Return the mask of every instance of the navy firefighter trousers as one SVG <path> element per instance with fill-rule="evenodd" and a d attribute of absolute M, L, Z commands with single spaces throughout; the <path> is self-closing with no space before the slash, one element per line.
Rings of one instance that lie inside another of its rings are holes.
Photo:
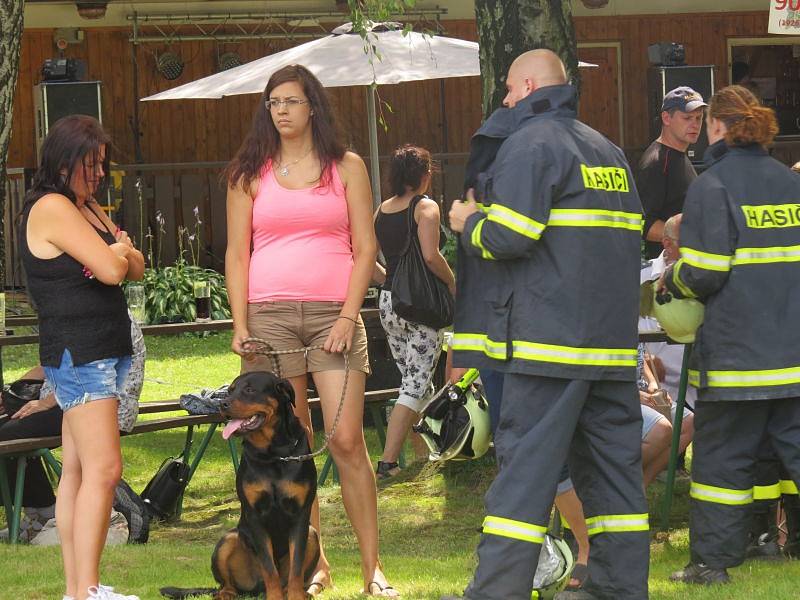
<path fill-rule="evenodd" d="M 485 496 L 486 512 L 478 554 L 479 564 L 464 596 L 470 600 L 530 600 L 540 549 L 547 527 L 561 469 L 567 460 L 576 490 L 583 504 L 591 541 L 589 577 L 584 589 L 603 600 L 644 600 L 648 598 L 649 529 L 647 505 L 643 490 L 641 459 L 641 411 L 635 382 L 570 380 L 506 373 L 499 425 L 495 437 L 499 473 Z"/>

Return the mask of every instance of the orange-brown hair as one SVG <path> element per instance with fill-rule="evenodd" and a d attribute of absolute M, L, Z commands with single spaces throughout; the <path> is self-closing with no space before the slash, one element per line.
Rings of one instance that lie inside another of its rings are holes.
<path fill-rule="evenodd" d="M 729 146 L 743 146 L 755 143 L 765 145 L 771 142 L 779 130 L 776 118 L 773 110 L 761 105 L 753 93 L 745 87 L 737 85 L 732 85 L 721 89 L 712 96 L 710 103 L 709 112 L 710 116 L 723 122 L 727 129 L 725 140 Z"/>

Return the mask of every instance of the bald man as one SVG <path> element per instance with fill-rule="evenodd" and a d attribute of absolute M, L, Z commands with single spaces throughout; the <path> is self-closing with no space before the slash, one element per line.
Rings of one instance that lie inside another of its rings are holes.
<path fill-rule="evenodd" d="M 496 157 L 463 202 L 455 201 L 450 213 L 451 228 L 460 233 L 460 249 L 478 264 L 468 278 L 459 276 L 453 349 L 455 367 L 493 368 L 506 374 L 495 444 L 500 470 L 486 496 L 487 513 L 478 550 L 479 565 L 463 597 L 472 600 L 530 600 L 534 577 L 562 464 L 567 463 L 585 512 L 592 539 L 588 578 L 581 590 L 558 593 L 558 600 L 646 600 L 649 546 L 647 506 L 643 492 L 640 448 L 641 416 L 636 385 L 641 206 L 625 156 L 614 144 L 576 119 L 577 98 L 558 56 L 545 49 L 518 56 L 507 73 L 505 106 L 510 109 L 511 134 L 502 141 Z"/>

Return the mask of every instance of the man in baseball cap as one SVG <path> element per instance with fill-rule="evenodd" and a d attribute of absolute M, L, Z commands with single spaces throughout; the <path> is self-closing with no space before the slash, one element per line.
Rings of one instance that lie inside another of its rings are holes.
<path fill-rule="evenodd" d="M 700 94 L 688 86 L 682 86 L 669 91 L 663 98 L 661 112 L 661 135 L 647 148 L 634 172 L 637 187 L 643 207 L 645 219 L 643 233 L 645 240 L 645 252 L 648 259 L 654 258 L 661 253 L 664 225 L 667 219 L 682 212 L 687 189 L 697 175 L 686 153 L 689 145 L 696 143 L 701 132 L 706 103 Z"/>

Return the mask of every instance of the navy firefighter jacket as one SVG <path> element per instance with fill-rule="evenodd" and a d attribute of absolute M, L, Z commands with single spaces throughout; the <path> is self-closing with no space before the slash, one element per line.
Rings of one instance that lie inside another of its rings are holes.
<path fill-rule="evenodd" d="M 460 265 L 453 347 L 455 366 L 485 366 L 501 371 L 570 379 L 634 381 L 636 371 L 642 210 L 628 163 L 620 149 L 576 118 L 576 92 L 570 84 L 539 88 L 508 111 L 514 116 L 514 131 L 503 142 L 492 165 L 479 180 L 481 211 L 469 217 L 459 241 L 464 253 L 471 257 L 464 280 Z"/>
<path fill-rule="evenodd" d="M 800 397 L 800 318 L 796 312 L 800 306 L 800 176 L 769 156 L 763 146 L 729 147 L 721 140 L 706 151 L 707 168 L 688 189 L 681 226 L 681 258 L 665 276 L 666 286 L 678 297 L 697 298 L 706 305 L 704 320 L 697 333 L 690 362 L 689 382 L 700 390 L 700 400 L 754 400 Z"/>

